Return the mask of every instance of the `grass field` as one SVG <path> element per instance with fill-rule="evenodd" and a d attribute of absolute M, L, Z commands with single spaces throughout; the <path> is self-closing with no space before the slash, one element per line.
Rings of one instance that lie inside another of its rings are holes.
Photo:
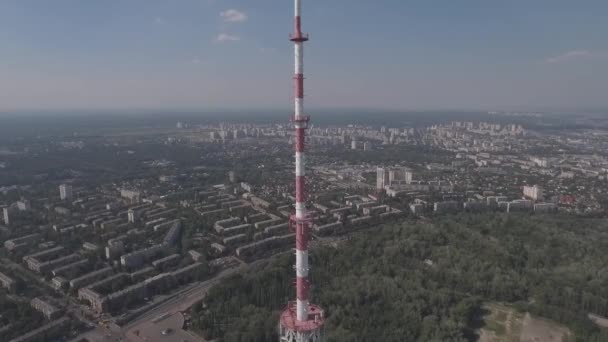
<path fill-rule="evenodd" d="M 533 317 L 527 313 L 521 313 L 510 307 L 505 305 L 494 303 L 483 305 L 486 313 L 483 319 L 484 326 L 479 329 L 479 342 L 562 342 L 566 337 L 570 335 L 570 331 L 565 327 L 551 321 L 540 318 Z"/>

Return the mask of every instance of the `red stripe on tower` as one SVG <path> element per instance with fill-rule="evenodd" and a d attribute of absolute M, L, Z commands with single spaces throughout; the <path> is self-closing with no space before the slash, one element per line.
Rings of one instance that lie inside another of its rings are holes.
<path fill-rule="evenodd" d="M 308 278 L 297 277 L 296 281 L 297 285 L 297 297 L 298 299 L 303 301 L 308 299 L 309 291 L 309 285 Z"/>
<path fill-rule="evenodd" d="M 303 128 L 297 128 L 296 130 L 295 151 L 300 153 L 304 152 L 305 146 L 305 129 Z"/>
<path fill-rule="evenodd" d="M 309 229 L 305 229 L 303 224 L 296 229 L 296 250 L 301 251 L 307 251 L 308 245 L 309 233 Z"/>
<path fill-rule="evenodd" d="M 301 18 L 300 16 L 296 16 L 294 19 L 294 31 L 296 35 L 301 35 Z"/>

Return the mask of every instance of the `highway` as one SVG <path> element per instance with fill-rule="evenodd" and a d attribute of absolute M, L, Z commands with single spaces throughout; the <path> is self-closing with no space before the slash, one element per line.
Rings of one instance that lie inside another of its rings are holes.
<path fill-rule="evenodd" d="M 243 271 L 247 266 L 242 264 L 241 266 L 224 270 L 211 279 L 191 286 L 174 294 L 161 304 L 155 308 L 143 314 L 122 327 L 111 325 L 107 327 L 99 326 L 95 329 L 79 336 L 79 338 L 87 338 L 93 341 L 99 342 L 120 341 L 127 341 L 126 333 L 141 324 L 152 320 L 166 314 L 172 314 L 186 311 L 195 304 L 203 299 L 211 287 L 230 275 Z"/>

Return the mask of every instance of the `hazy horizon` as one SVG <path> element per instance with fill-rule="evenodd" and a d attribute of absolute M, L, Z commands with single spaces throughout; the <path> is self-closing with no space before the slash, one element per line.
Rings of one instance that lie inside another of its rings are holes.
<path fill-rule="evenodd" d="M 48 108 L 32 108 L 0 109 L 0 116 L 6 116 L 27 114 L 34 115 L 60 114 L 73 115 L 85 115 L 93 113 L 116 114 L 157 115 L 191 114 L 202 115 L 221 113 L 231 114 L 260 113 L 292 115 L 291 103 L 280 107 L 264 107 L 242 108 L 238 107 L 212 108 L 182 108 L 178 107 L 156 108 Z M 355 113 L 374 112 L 388 114 L 399 114 L 406 115 L 414 113 L 442 113 L 446 114 L 499 112 L 500 113 L 540 113 L 544 114 L 587 113 L 608 113 L 608 106 L 602 107 L 541 107 L 510 107 L 464 108 L 437 107 L 409 108 L 398 108 L 350 107 L 314 107 L 308 106 L 306 112 L 314 118 L 314 114 L 327 114 L 348 115 L 348 113 Z"/>

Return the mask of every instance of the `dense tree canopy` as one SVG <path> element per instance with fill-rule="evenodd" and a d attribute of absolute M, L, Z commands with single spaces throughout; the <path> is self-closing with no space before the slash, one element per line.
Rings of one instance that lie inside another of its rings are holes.
<path fill-rule="evenodd" d="M 408 221 L 377 227 L 353 236 L 337 247 L 317 247 L 312 253 L 312 275 L 314 300 L 327 310 L 327 341 L 464 341 L 475 339 L 472 325 L 483 301 L 512 302 L 517 308 L 550 318 L 565 324 L 575 332 L 577 341 L 600 341 L 608 337 L 587 319 L 588 312 L 608 316 L 608 295 L 606 266 L 608 262 L 608 221 L 601 219 L 585 219 L 571 217 L 492 214 L 478 215 L 464 214 L 439 218 L 431 222 Z M 276 339 L 277 315 L 293 295 L 292 256 L 285 255 L 254 268 L 247 273 L 230 278 L 213 288 L 203 304 L 193 308 L 195 326 L 208 337 L 220 338 L 226 341 L 267 341 Z"/>

